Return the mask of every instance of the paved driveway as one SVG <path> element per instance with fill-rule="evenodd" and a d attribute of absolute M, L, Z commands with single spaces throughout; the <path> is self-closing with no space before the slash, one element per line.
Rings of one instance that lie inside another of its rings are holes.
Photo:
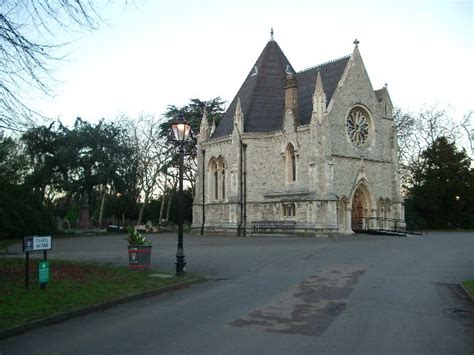
<path fill-rule="evenodd" d="M 30 353 L 93 354 L 117 354 L 140 353 L 167 354 L 471 354 L 474 350 L 474 308 L 455 284 L 466 278 L 474 279 L 474 233 L 431 233 L 427 236 L 407 238 L 360 235 L 347 237 L 311 238 L 260 237 L 256 238 L 206 237 L 185 236 L 185 251 L 188 271 L 197 272 L 209 277 L 211 281 L 184 290 L 118 306 L 112 309 L 76 318 L 0 342 L 1 355 Z M 56 240 L 50 257 L 127 264 L 126 244 L 122 236 L 102 236 Z M 176 234 L 151 236 L 155 267 L 164 271 L 173 271 L 176 248 Z"/>

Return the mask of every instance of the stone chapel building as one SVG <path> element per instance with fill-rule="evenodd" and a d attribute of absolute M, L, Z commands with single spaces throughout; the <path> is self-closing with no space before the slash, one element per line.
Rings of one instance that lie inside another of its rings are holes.
<path fill-rule="evenodd" d="M 359 51 L 357 39 L 352 54 L 297 73 L 272 36 L 249 73 L 217 127 L 209 124 L 206 113 L 202 119 L 198 141 L 198 166 L 196 178 L 196 193 L 193 205 L 193 230 L 197 232 L 242 235 L 252 235 L 261 225 L 290 234 L 309 234 L 348 233 L 382 225 L 387 229 L 404 224 L 404 212 L 400 184 L 396 128 L 392 116 L 392 103 L 386 87 L 374 91 Z"/>

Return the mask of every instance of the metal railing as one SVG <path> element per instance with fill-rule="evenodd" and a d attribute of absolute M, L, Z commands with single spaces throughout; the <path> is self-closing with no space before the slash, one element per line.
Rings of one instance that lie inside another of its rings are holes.
<path fill-rule="evenodd" d="M 296 225 L 296 221 L 251 221 L 251 226 L 253 233 L 273 233 L 284 232 L 294 230 Z"/>
<path fill-rule="evenodd" d="M 362 227 L 358 228 L 353 227 L 354 230 L 358 230 L 376 232 L 385 233 L 389 234 L 390 233 L 404 235 L 410 234 L 413 235 L 422 235 L 423 231 L 421 230 L 407 230 L 405 223 L 399 219 L 380 217 L 364 217 L 356 227 Z"/>
<path fill-rule="evenodd" d="M 355 231 L 384 234 L 405 235 L 409 234 L 412 235 L 423 235 L 423 229 L 407 229 L 404 222 L 399 219 L 379 217 L 364 217 L 357 220 L 352 220 L 352 229 Z M 274 220 L 264 220 L 262 221 L 254 221 L 249 223 L 252 231 L 254 234 L 263 233 L 283 233 L 289 231 L 294 231 L 296 228 L 296 221 L 286 220 L 282 220 L 278 221 Z"/>

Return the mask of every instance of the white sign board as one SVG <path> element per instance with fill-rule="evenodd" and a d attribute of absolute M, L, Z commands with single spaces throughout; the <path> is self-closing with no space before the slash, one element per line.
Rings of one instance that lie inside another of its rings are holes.
<path fill-rule="evenodd" d="M 52 240 L 51 236 L 33 236 L 29 237 L 24 237 L 23 240 L 23 251 L 25 252 L 30 251 L 51 250 L 52 248 Z"/>

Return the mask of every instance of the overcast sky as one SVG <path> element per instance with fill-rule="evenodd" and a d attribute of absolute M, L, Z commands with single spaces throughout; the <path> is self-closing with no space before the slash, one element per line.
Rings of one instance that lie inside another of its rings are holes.
<path fill-rule="evenodd" d="M 64 82 L 56 87 L 56 95 L 52 98 L 39 100 L 38 105 L 47 115 L 58 118 L 70 125 L 78 115 L 91 122 L 102 118 L 113 119 L 122 112 L 134 117 L 141 111 L 161 116 L 167 105 L 185 105 L 191 97 L 205 100 L 218 96 L 230 103 L 254 63 L 270 38 L 270 29 L 274 27 L 274 38 L 297 71 L 352 53 L 354 38 L 360 39 L 359 47 L 374 89 L 380 89 L 386 82 L 394 105 L 415 112 L 426 106 L 452 107 L 454 116 L 458 118 L 466 111 L 473 108 L 473 1 L 426 0 L 366 1 L 275 0 L 267 1 L 209 1 L 137 0 L 124 8 L 123 2 L 108 7 L 103 13 L 109 24 L 94 32 L 85 34 L 68 47 L 69 58 L 58 66 L 55 76 Z"/>

